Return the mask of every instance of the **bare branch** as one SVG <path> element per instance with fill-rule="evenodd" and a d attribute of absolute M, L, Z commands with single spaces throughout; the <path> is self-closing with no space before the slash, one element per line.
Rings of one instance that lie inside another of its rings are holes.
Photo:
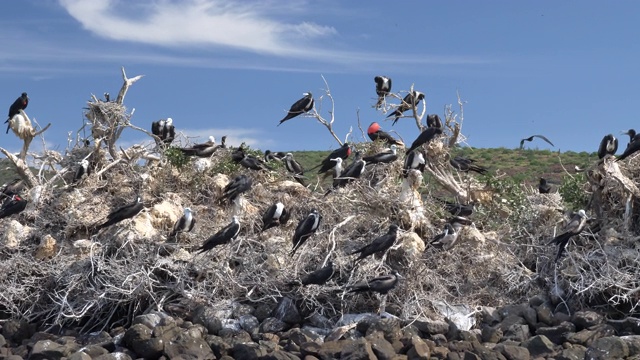
<path fill-rule="evenodd" d="M 122 87 L 118 95 L 116 102 L 121 105 L 122 105 L 126 94 L 130 86 L 132 85 L 143 77 L 145 75 L 139 75 L 132 78 L 127 78 L 124 66 L 121 69 L 124 82 Z"/>

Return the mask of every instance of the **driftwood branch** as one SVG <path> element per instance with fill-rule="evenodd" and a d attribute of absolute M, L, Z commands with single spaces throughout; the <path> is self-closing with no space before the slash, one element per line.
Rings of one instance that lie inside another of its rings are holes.
<path fill-rule="evenodd" d="M 121 69 L 124 82 L 122 87 L 119 92 L 116 102 L 121 105 L 122 105 L 127 92 L 130 86 L 132 85 L 143 77 L 145 75 L 139 75 L 132 78 L 127 78 L 126 74 L 125 69 L 123 66 Z"/>
<path fill-rule="evenodd" d="M 320 115 L 319 111 L 314 107 L 313 112 L 311 112 L 311 116 L 315 118 L 319 122 L 327 128 L 335 140 L 341 145 L 342 147 L 343 143 L 340 139 L 335 133 L 332 126 L 335 119 L 335 103 L 328 84 L 326 80 L 322 74 L 321 76 L 326 86 L 325 91 L 325 95 L 321 96 L 320 101 L 326 95 L 330 99 L 331 103 L 331 110 L 329 111 L 330 119 L 328 121 Z"/>
<path fill-rule="evenodd" d="M 21 178 L 25 181 L 26 185 L 31 188 L 39 184 L 37 180 L 33 174 L 24 160 L 7 151 L 5 148 L 0 147 L 0 151 L 13 163 L 16 168 L 16 170 Z"/>

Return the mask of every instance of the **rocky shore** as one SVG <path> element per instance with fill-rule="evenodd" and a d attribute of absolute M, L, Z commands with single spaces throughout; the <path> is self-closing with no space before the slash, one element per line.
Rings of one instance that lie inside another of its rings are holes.
<path fill-rule="evenodd" d="M 541 295 L 531 298 L 528 303 L 506 306 L 499 308 L 482 307 L 476 310 L 476 324 L 471 330 L 461 330 L 449 319 L 420 319 L 405 320 L 368 314 L 345 314 L 335 323 L 318 314 L 303 319 L 293 300 L 285 297 L 272 307 L 262 305 L 255 307 L 235 302 L 223 310 L 200 305 L 183 316 L 173 316 L 165 312 L 153 312 L 135 317 L 128 328 L 118 327 L 111 330 L 82 334 L 69 330 L 53 329 L 38 331 L 34 325 L 14 320 L 4 321 L 0 338 L 0 359 L 84 359 L 117 360 L 142 358 L 147 359 L 271 359 L 275 360 L 312 359 L 499 359 L 516 360 L 539 359 L 574 360 L 583 359 L 640 359 L 640 319 L 608 320 L 596 311 L 584 310 L 569 314 L 558 310 L 549 298 Z"/>

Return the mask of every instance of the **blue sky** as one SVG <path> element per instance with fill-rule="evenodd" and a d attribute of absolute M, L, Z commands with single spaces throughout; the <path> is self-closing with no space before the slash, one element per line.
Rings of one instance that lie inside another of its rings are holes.
<path fill-rule="evenodd" d="M 321 75 L 327 79 L 336 102 L 334 128 L 341 139 L 353 127 L 358 140 L 356 110 L 365 129 L 371 121 L 379 121 L 385 130 L 396 130 L 409 144 L 418 135 L 414 121 L 402 118 L 395 127 L 371 107 L 375 102 L 374 75 L 387 75 L 393 79 L 393 91 L 408 90 L 412 84 L 426 95 L 428 113 L 443 114 L 444 105 L 457 103 L 456 90 L 466 102 L 463 132 L 470 147 L 517 147 L 521 138 L 536 134 L 546 135 L 560 150 L 595 151 L 603 135 L 638 127 L 635 104 L 640 95 L 638 20 L 640 1 L 405 1 L 394 4 L 387 1 L 293 0 L 240 1 L 220 0 L 137 0 L 26 0 L 0 3 L 0 85 L 0 98 L 6 109 L 25 90 L 31 98 L 27 113 L 43 125 L 53 123 L 45 135 L 48 147 L 63 151 L 69 131 L 75 133 L 83 124 L 83 108 L 92 93 L 100 97 L 106 91 L 115 97 L 121 85 L 120 67 L 125 66 L 128 76 L 145 75 L 129 92 L 124 105 L 136 110 L 131 122 L 148 130 L 152 121 L 171 116 L 177 129 L 197 142 L 227 134 L 234 146 L 243 141 L 263 150 L 320 150 L 338 147 L 333 137 L 312 118 L 298 117 L 276 127 L 288 108 L 307 91 L 313 92 L 317 105 L 325 87 Z M 14 135 L 1 134 L 0 146 L 17 151 L 21 145 Z M 145 140 L 144 134 L 132 130 L 123 133 L 122 146 Z M 537 139 L 529 146 L 544 149 L 552 147 Z M 330 105 L 324 101 L 323 116 Z"/>

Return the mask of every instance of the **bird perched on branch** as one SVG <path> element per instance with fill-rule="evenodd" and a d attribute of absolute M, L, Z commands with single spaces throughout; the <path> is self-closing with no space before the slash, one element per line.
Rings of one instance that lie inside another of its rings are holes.
<path fill-rule="evenodd" d="M 237 216 L 233 216 L 232 221 L 230 224 L 223 228 L 207 239 L 199 249 L 198 253 L 202 253 L 210 250 L 217 246 L 229 243 L 232 240 L 236 238 L 239 233 L 240 228 L 240 224 Z"/>
<path fill-rule="evenodd" d="M 178 233 L 187 232 L 191 232 L 194 227 L 196 223 L 196 220 L 191 209 L 188 207 L 183 208 L 183 214 L 176 222 L 172 230 L 169 234 L 167 240 L 173 240 L 177 238 Z"/>
<path fill-rule="evenodd" d="M 372 141 L 381 140 L 386 142 L 390 145 L 394 145 L 393 144 L 404 147 L 404 143 L 401 141 L 396 139 L 388 133 L 382 130 L 381 126 L 376 122 L 372 122 L 367 130 L 367 134 Z"/>
<path fill-rule="evenodd" d="M 422 131 L 421 134 L 414 141 L 411 146 L 406 152 L 406 155 L 410 153 L 414 150 L 427 143 L 433 139 L 437 136 L 443 133 L 442 128 L 438 127 L 429 127 Z"/>
<path fill-rule="evenodd" d="M 312 272 L 304 276 L 300 280 L 302 286 L 313 284 L 318 285 L 323 285 L 334 275 L 334 270 L 332 261 L 328 261 L 327 265 Z"/>
<path fill-rule="evenodd" d="M 433 247 L 441 248 L 444 250 L 448 250 L 452 249 L 455 245 L 457 241 L 459 232 L 452 224 L 448 223 L 444 227 L 443 232 L 435 236 L 430 243 Z"/>
<path fill-rule="evenodd" d="M 381 163 L 390 163 L 394 161 L 398 158 L 396 153 L 397 147 L 395 144 L 391 145 L 389 149 L 373 155 L 364 157 L 363 159 L 367 165 Z"/>
<path fill-rule="evenodd" d="M 442 128 L 443 126 L 442 122 L 438 114 L 428 114 L 426 120 L 428 128 L 429 127 L 435 127 Z"/>
<path fill-rule="evenodd" d="M 381 107 L 384 100 L 387 95 L 391 92 L 392 86 L 392 81 L 390 77 L 384 76 L 374 76 L 374 80 L 376 84 L 376 92 L 378 96 L 377 102 L 375 106 L 376 109 Z"/>
<path fill-rule="evenodd" d="M 263 225 L 260 231 L 264 231 L 273 227 L 286 224 L 290 218 L 290 214 L 284 206 L 283 202 L 277 202 L 269 207 L 264 213 L 262 217 Z"/>
<path fill-rule="evenodd" d="M 463 172 L 467 172 L 472 171 L 476 172 L 480 174 L 485 174 L 489 171 L 485 167 L 475 164 L 476 161 L 472 159 L 459 156 L 457 156 L 452 159 L 450 158 L 449 163 L 450 161 L 451 166 Z"/>
<path fill-rule="evenodd" d="M 322 217 L 316 209 L 312 209 L 305 219 L 300 220 L 296 228 L 292 239 L 292 243 L 293 247 L 289 255 L 293 256 L 298 249 L 309 237 L 315 233 L 319 226 L 321 222 Z"/>
<path fill-rule="evenodd" d="M 548 139 L 545 136 L 541 135 L 533 135 L 527 138 L 521 139 L 519 149 L 523 149 L 524 147 L 524 142 L 526 141 L 530 142 L 533 141 L 534 137 L 536 137 L 541 139 L 549 144 L 553 147 L 554 147 L 554 144 Z"/>
<path fill-rule="evenodd" d="M 603 158 L 607 155 L 615 155 L 618 147 L 618 139 L 611 134 L 609 134 L 604 136 L 600 143 L 598 150 L 598 155 L 599 159 Z"/>
<path fill-rule="evenodd" d="M 372 279 L 368 281 L 359 282 L 349 287 L 349 293 L 362 292 L 373 292 L 385 295 L 396 286 L 398 281 L 401 276 L 397 271 L 393 270 L 391 274 L 378 277 Z"/>
<path fill-rule="evenodd" d="M 344 143 L 341 147 L 335 150 L 328 155 L 320 164 L 310 170 L 320 167 L 318 171 L 319 174 L 324 173 L 328 171 L 333 168 L 335 164 L 332 160 L 336 158 L 347 159 L 351 153 L 351 149 L 349 143 Z"/>
<path fill-rule="evenodd" d="M 540 178 L 538 188 L 540 194 L 545 194 L 550 193 L 551 190 L 551 186 L 550 186 L 545 178 Z"/>
<path fill-rule="evenodd" d="M 20 97 L 19 97 L 14 101 L 10 107 L 8 114 L 8 119 L 4 122 L 7 123 L 16 115 L 20 113 L 20 110 L 24 110 L 27 108 L 29 101 L 29 97 L 28 97 L 26 92 L 23 92 Z M 10 128 L 10 125 L 8 125 L 6 132 L 7 134 Z"/>
<path fill-rule="evenodd" d="M 132 218 L 138 214 L 144 207 L 141 196 L 137 195 L 135 201 L 120 207 L 108 214 L 106 220 L 101 224 L 94 227 L 93 231 L 94 233 L 98 231 L 103 228 L 113 225 L 124 220 Z"/>
<path fill-rule="evenodd" d="M 307 112 L 313 109 L 314 105 L 314 100 L 311 92 L 307 92 L 302 94 L 305 96 L 293 104 L 285 117 L 279 122 L 278 126 L 282 124 L 282 123 L 299 115 Z"/>
<path fill-rule="evenodd" d="M 618 157 L 617 157 L 615 161 L 619 161 L 623 160 L 634 153 L 640 150 L 640 134 L 636 134 L 635 130 L 631 129 L 624 134 L 629 134 L 630 138 L 630 141 L 627 146 L 624 152 Z"/>
<path fill-rule="evenodd" d="M 284 159 L 285 167 L 289 173 L 292 173 L 295 179 L 301 184 L 305 187 L 304 180 L 304 169 L 301 164 L 294 159 L 292 153 L 287 153 Z"/>
<path fill-rule="evenodd" d="M 574 213 L 569 222 L 564 228 L 563 233 L 557 236 L 548 243 L 547 246 L 554 243 L 558 245 L 558 250 L 557 255 L 555 259 L 556 262 L 560 259 L 564 252 L 568 242 L 572 236 L 580 234 L 584 228 L 588 219 L 588 217 L 584 210 L 580 209 L 577 213 Z"/>
<path fill-rule="evenodd" d="M 164 119 L 152 122 L 152 134 L 156 136 L 160 139 L 159 143 L 157 139 L 156 140 L 160 145 L 160 142 L 166 145 L 171 144 L 175 137 L 175 129 L 172 118 L 167 118 L 166 120 Z"/>
<path fill-rule="evenodd" d="M 215 145 L 215 139 L 213 136 L 209 136 L 209 140 L 204 143 L 195 144 L 190 147 L 184 148 L 180 148 L 180 151 L 186 156 L 195 156 L 203 158 L 207 158 L 211 156 L 217 149 Z"/>
<path fill-rule="evenodd" d="M 238 176 L 228 183 L 223 189 L 222 195 L 219 200 L 221 203 L 228 199 L 228 202 L 233 202 L 238 196 L 247 191 L 251 189 L 252 183 L 252 179 L 243 174 Z"/>
<path fill-rule="evenodd" d="M 395 117 L 392 126 L 395 124 L 405 111 L 415 108 L 424 98 L 425 94 L 415 90 L 408 93 L 404 98 L 402 102 L 396 109 L 394 112 L 387 116 L 388 118 L 393 116 Z"/>
<path fill-rule="evenodd" d="M 398 226 L 393 223 L 389 228 L 386 234 L 376 238 L 370 243 L 352 252 L 351 255 L 359 253 L 359 256 L 354 260 L 357 262 L 367 257 L 376 253 L 383 253 L 393 246 L 397 238 Z"/>
<path fill-rule="evenodd" d="M 26 207 L 28 201 L 17 194 L 12 194 L 11 197 L 5 199 L 2 204 L 0 208 L 0 219 L 22 212 Z"/>

